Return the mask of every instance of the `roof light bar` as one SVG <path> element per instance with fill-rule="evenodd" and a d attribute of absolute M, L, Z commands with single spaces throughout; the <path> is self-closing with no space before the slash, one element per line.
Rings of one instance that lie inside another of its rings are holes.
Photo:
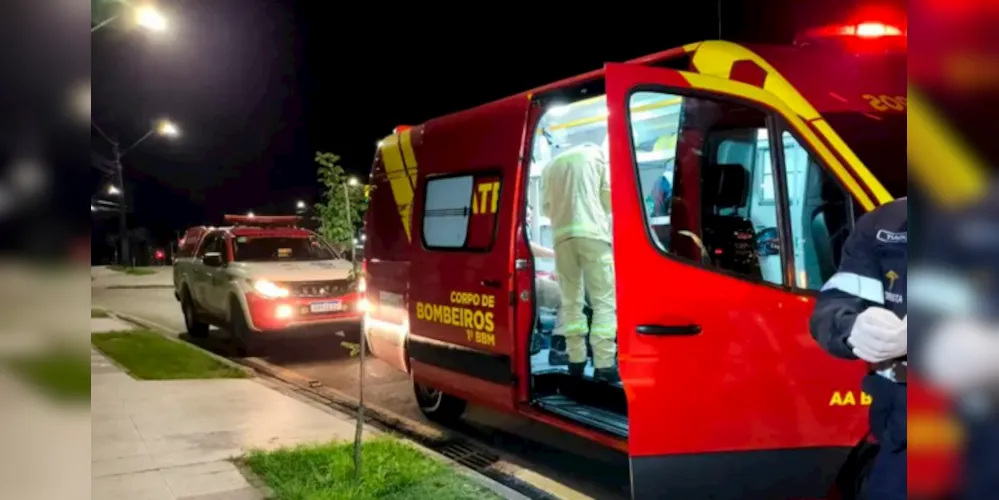
<path fill-rule="evenodd" d="M 276 216 L 244 215 L 225 215 L 224 220 L 229 223 L 236 225 L 255 226 L 297 226 L 302 220 L 302 216 Z"/>

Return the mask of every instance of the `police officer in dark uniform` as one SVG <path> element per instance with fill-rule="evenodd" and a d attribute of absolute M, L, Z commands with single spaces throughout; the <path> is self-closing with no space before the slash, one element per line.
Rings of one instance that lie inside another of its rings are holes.
<path fill-rule="evenodd" d="M 866 490 L 867 498 L 881 500 L 906 499 L 907 402 L 906 387 L 907 359 L 907 200 L 903 198 L 878 208 L 858 219 L 842 250 L 842 256 L 838 272 L 822 287 L 810 324 L 812 335 L 827 352 L 839 358 L 867 361 L 871 369 L 863 382 L 863 389 L 873 398 L 870 410 L 870 428 L 880 447 L 869 475 Z"/>

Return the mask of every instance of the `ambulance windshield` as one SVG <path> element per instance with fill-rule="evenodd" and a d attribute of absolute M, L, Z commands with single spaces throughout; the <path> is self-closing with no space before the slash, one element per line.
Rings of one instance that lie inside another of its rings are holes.
<path fill-rule="evenodd" d="M 905 197 L 907 192 L 906 133 L 906 114 L 843 112 L 841 113 L 828 113 L 823 116 L 830 125 L 889 192 L 895 198 Z"/>

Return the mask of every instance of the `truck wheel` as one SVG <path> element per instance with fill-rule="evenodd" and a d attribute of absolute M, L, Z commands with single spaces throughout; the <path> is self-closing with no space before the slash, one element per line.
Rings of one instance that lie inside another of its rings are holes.
<path fill-rule="evenodd" d="M 244 357 L 252 356 L 256 354 L 252 346 L 251 332 L 248 326 L 241 306 L 238 300 L 234 299 L 230 300 L 229 314 L 229 325 L 230 339 L 235 345 L 237 355 Z"/>
<path fill-rule="evenodd" d="M 420 411 L 429 419 L 433 421 L 445 424 L 453 423 L 459 420 L 465 411 L 468 402 L 454 396 L 446 394 L 439 390 L 426 386 L 414 382 L 414 390 L 416 398 Z"/>
<path fill-rule="evenodd" d="M 209 332 L 209 325 L 201 321 L 198 317 L 196 307 L 189 291 L 185 290 L 183 293 L 183 297 L 181 304 L 187 332 L 192 338 L 204 338 L 208 336 Z"/>
<path fill-rule="evenodd" d="M 836 484 L 841 500 L 876 500 L 866 498 L 865 493 L 866 485 L 869 473 L 879 449 L 879 445 L 865 441 L 859 444 L 851 453 L 848 459 L 840 471 L 836 480 Z"/>

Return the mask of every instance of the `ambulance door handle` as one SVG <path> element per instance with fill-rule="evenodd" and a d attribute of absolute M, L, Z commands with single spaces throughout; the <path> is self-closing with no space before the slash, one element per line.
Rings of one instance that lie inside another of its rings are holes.
<path fill-rule="evenodd" d="M 497 280 L 482 280 L 480 283 L 481 286 L 493 288 L 501 288 L 501 282 Z"/>
<path fill-rule="evenodd" d="M 689 336 L 696 335 L 701 333 L 701 329 L 700 325 L 692 324 L 686 324 L 684 325 L 637 325 L 637 331 L 639 334 L 655 336 Z"/>

